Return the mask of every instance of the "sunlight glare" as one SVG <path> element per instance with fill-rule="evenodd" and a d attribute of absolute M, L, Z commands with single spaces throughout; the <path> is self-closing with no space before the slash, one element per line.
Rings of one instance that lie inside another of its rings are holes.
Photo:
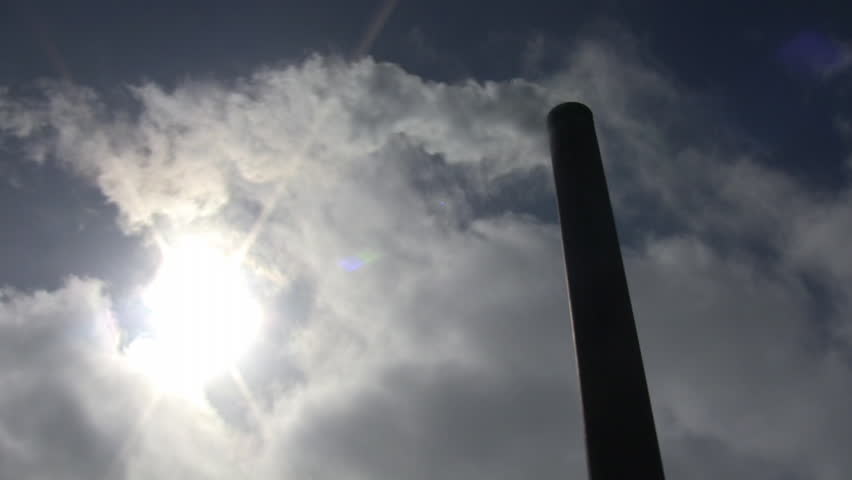
<path fill-rule="evenodd" d="M 152 282 L 143 292 L 142 299 L 149 312 L 147 323 L 148 331 L 134 340 L 127 350 L 128 357 L 159 383 L 162 388 L 187 392 L 201 389 L 207 381 L 218 375 L 227 373 L 251 345 L 258 335 L 261 319 L 261 308 L 252 296 L 236 259 L 213 247 L 212 243 L 201 237 L 185 237 L 178 242 L 164 248 L 162 263 Z"/>

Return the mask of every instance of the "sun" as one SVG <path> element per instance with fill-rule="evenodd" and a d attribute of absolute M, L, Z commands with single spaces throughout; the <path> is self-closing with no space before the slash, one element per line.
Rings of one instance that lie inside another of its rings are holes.
<path fill-rule="evenodd" d="M 214 377 L 229 371 L 257 339 L 262 319 L 261 307 L 252 295 L 237 258 L 214 247 L 214 243 L 202 236 L 187 236 L 164 248 L 162 262 L 153 280 L 142 293 L 142 300 L 148 311 L 145 332 L 137 337 L 127 348 L 128 358 L 154 379 L 160 386 L 170 390 L 184 392 L 197 392 Z"/>

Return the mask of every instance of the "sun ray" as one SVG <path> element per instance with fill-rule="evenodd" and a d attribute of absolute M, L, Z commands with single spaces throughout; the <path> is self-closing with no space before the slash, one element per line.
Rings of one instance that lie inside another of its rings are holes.
<path fill-rule="evenodd" d="M 235 365 L 230 370 L 230 377 L 236 386 L 247 406 L 252 416 L 259 433 L 262 441 L 266 440 L 266 424 L 264 420 L 264 416 L 254 396 L 251 392 L 240 371 Z"/>
<path fill-rule="evenodd" d="M 246 235 L 244 240 L 238 249 L 236 257 L 240 263 L 250 251 L 272 213 L 285 189 L 284 180 L 279 180 L 270 196 L 264 204 L 260 214 Z M 366 29 L 358 46 L 353 53 L 354 58 L 359 58 L 365 55 L 370 50 L 398 4 L 398 0 L 385 0 Z M 291 171 L 298 171 L 304 161 L 305 155 L 314 144 L 319 127 L 324 124 L 329 111 L 329 102 L 325 102 L 321 107 L 302 144 L 293 156 Z"/>
<path fill-rule="evenodd" d="M 156 390 L 154 394 L 135 422 L 122 441 L 115 455 L 109 465 L 103 478 L 106 479 L 119 478 L 123 476 L 115 471 L 125 459 L 138 439 L 145 426 L 152 417 L 160 402 L 163 397 L 161 390 Z"/>

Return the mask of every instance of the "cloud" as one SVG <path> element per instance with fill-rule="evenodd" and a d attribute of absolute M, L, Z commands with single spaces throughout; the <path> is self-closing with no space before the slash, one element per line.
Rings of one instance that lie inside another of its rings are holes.
<path fill-rule="evenodd" d="M 239 181 L 255 184 L 289 179 L 298 174 L 333 176 L 332 171 L 357 162 L 402 137 L 427 153 L 439 153 L 450 163 L 477 162 L 488 158 L 494 175 L 542 160 L 539 112 L 549 104 L 540 87 L 525 82 L 448 85 L 427 82 L 391 64 L 376 63 L 369 59 L 349 65 L 340 60 L 312 57 L 302 65 L 281 70 L 263 69 L 231 86 L 213 82 L 189 82 L 168 93 L 151 83 L 131 88 L 143 111 L 136 119 L 108 112 L 91 90 L 63 84 L 45 86 L 48 101 L 26 111 L 27 122 L 15 120 L 26 106 L 6 101 L 4 127 L 17 135 L 30 134 L 37 125 L 46 125 L 54 137 L 50 153 L 95 179 L 108 197 L 118 203 L 130 224 L 151 223 L 156 214 L 181 223 L 218 213 Z M 452 108 L 460 101 L 467 102 L 468 109 Z"/>
<path fill-rule="evenodd" d="M 847 458 L 852 420 L 842 401 L 850 395 L 848 318 L 852 260 L 840 243 L 848 229 L 849 193 L 812 192 L 785 173 L 766 166 L 746 134 L 723 128 L 710 101 L 687 89 L 625 37 L 581 42 L 569 49 L 563 69 L 536 81 L 436 83 L 388 63 L 315 57 L 285 68 L 264 68 L 239 79 L 186 81 L 171 91 L 149 83 L 133 86 L 134 112 L 123 111 L 95 91 L 67 84 L 45 84 L 41 98 L 0 95 L 0 127 L 29 146 L 34 158 L 60 162 L 91 181 L 119 208 L 124 227 L 142 232 L 216 228 L 237 245 L 264 209 L 270 212 L 250 253 L 250 264 L 266 273 L 260 289 L 271 319 L 265 342 L 241 368 L 259 409 L 252 414 L 232 385 L 215 385 L 205 409 L 166 400 L 140 429 L 131 426 L 148 405 L 149 386 L 122 367 L 122 357 L 108 341 L 77 375 L 44 379 L 35 365 L 48 359 L 72 366 L 90 356 L 46 340 L 47 350 L 28 347 L 21 379 L 39 379 L 52 394 L 24 389 L 0 413 L 0 432 L 16 430 L 2 444 L 3 476 L 38 478 L 36 469 L 81 462 L 71 474 L 93 479 L 113 447 L 132 437 L 120 467 L 127 478 L 256 476 L 262 478 L 574 478 L 584 475 L 580 420 L 557 227 L 539 205 L 551 197 L 543 121 L 548 108 L 562 99 L 582 99 L 594 109 L 625 248 L 625 257 L 669 476 L 699 478 L 839 478 L 852 467 Z M 7 322 L 23 338 L 39 338 L 39 318 L 75 316 L 89 322 L 111 307 L 91 281 L 73 281 L 58 292 L 6 295 Z M 52 464 L 36 462 L 68 441 L 33 427 L 13 427 L 37 408 L 34 398 L 57 398 L 67 413 L 44 431 L 69 430 L 75 438 L 92 438 L 86 451 L 65 450 Z M 353 272 L 340 267 L 340 260 L 367 250 L 380 256 Z M 115 421 L 94 423 L 78 412 L 96 412 L 108 397 Z"/>
<path fill-rule="evenodd" d="M 224 429 L 221 421 L 207 410 L 195 408 L 159 396 L 149 381 L 130 365 L 119 351 L 118 331 L 101 284 L 97 281 L 71 277 L 60 290 L 26 293 L 5 288 L 0 294 L 0 377 L 4 387 L 0 402 L 0 459 L 3 465 L 0 478 L 56 478 L 81 479 L 104 478 L 152 478 L 179 474 L 184 478 L 217 478 L 236 473 L 229 464 L 230 450 L 241 444 Z M 200 452 L 217 454 L 216 459 L 204 458 Z"/>

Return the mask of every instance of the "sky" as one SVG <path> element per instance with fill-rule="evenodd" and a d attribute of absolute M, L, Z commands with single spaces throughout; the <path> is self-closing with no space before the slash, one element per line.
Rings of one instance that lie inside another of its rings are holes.
<path fill-rule="evenodd" d="M 65 2 L 15 1 L 0 3 L 0 428 L 0 480 L 288 478 L 318 480 L 587 478 L 578 387 L 545 123 L 547 111 L 562 101 L 583 101 L 594 111 L 667 477 L 696 479 L 848 479 L 852 471 L 852 249 L 852 8 L 844 2 L 737 2 L 473 1 Z M 224 369 L 189 388 L 174 388 L 179 356 L 139 353 L 171 334 L 180 352 L 200 352 L 215 340 L 212 318 L 239 318 L 237 338 L 257 319 L 255 337 Z M 217 295 L 199 295 L 212 278 L 192 275 L 189 295 L 180 283 L 161 283 L 170 260 L 195 261 L 176 246 L 199 237 L 241 260 L 223 284 L 245 293 L 238 314 L 220 314 Z M 151 297 L 152 285 L 186 299 L 170 317 Z M 159 319 L 202 318 L 178 335 Z"/>

